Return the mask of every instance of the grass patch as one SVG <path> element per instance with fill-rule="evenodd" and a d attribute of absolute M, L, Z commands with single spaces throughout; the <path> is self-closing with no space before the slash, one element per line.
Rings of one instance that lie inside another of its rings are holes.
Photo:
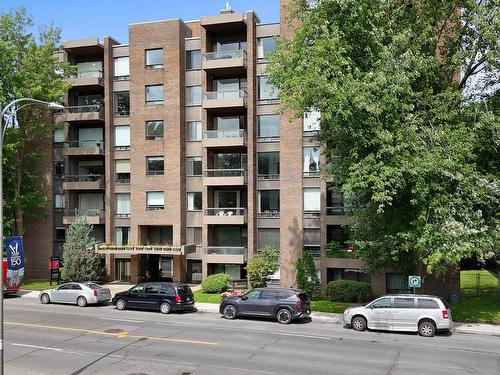
<path fill-rule="evenodd" d="M 338 313 L 343 313 L 345 309 L 352 306 L 359 305 L 359 304 L 340 302 L 331 301 L 331 300 L 322 299 L 320 300 L 313 300 L 311 303 L 311 310 L 315 312 Z"/>
<path fill-rule="evenodd" d="M 54 281 L 51 287 L 49 280 L 41 279 L 32 279 L 30 280 L 24 280 L 20 288 L 21 289 L 38 291 L 46 289 L 53 288 L 57 286 L 56 282 Z"/>
<path fill-rule="evenodd" d="M 193 292 L 194 296 L 195 302 L 204 303 L 214 303 L 219 304 L 221 301 L 220 294 L 218 293 L 204 293 L 203 291 L 199 290 Z"/>
<path fill-rule="evenodd" d="M 461 271 L 460 285 L 461 293 L 461 297 L 459 303 L 451 305 L 452 315 L 453 320 L 457 321 L 496 324 L 500 324 L 500 297 L 497 293 L 498 283 L 498 279 L 490 272 L 483 270 L 474 270 L 470 271 Z M 479 276 L 480 283 L 479 287 L 479 295 L 477 295 L 476 278 L 477 273 Z"/>

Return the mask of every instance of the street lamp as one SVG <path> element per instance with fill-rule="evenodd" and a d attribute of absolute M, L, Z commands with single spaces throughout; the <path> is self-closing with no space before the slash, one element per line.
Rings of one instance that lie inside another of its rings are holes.
<path fill-rule="evenodd" d="M 0 273 L 0 285 L 2 289 L 0 293 L 0 375 L 3 375 L 4 371 L 3 364 L 4 366 L 4 341 L 3 312 L 3 282 L 4 284 L 3 275 L 3 141 L 5 129 L 9 126 L 9 122 L 3 125 L 4 116 L 8 110 L 12 110 L 17 103 L 27 103 L 24 105 L 34 105 L 34 104 L 47 106 L 52 109 L 64 109 L 64 106 L 54 102 L 49 102 L 28 98 L 21 98 L 12 101 L 4 107 L 0 114 L 0 263 L 2 270 Z"/>

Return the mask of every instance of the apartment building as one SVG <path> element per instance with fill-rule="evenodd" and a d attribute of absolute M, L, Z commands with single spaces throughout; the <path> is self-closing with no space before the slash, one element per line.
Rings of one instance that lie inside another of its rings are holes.
<path fill-rule="evenodd" d="M 281 23 L 262 24 L 254 11 L 236 12 L 227 7 L 218 14 L 191 21 L 172 19 L 129 24 L 129 44 L 125 45 L 107 36 L 102 42 L 95 38 L 64 42 L 59 57 L 76 65 L 78 73 L 65 97 L 66 109 L 55 115 L 51 192 L 53 204 L 47 220 L 34 231 L 52 233 L 52 247 L 43 254 L 61 255 L 67 226 L 78 216 L 85 216 L 94 229 L 98 253 L 104 254 L 110 279 L 134 282 L 148 271 L 154 280 L 169 280 L 197 283 L 210 274 L 225 272 L 235 279 L 246 278 L 245 263 L 265 245 L 280 248 L 281 266 L 274 279 L 285 287 L 295 286 L 295 262 L 306 250 L 314 255 L 324 290 L 328 281 L 346 278 L 371 282 L 374 295 L 408 289 L 400 275 L 387 272 L 369 276 L 362 271 L 363 263 L 345 246 L 350 218 L 343 197 L 330 189 L 319 173 L 325 164 L 315 135 L 319 128 L 320 113 L 311 109 L 300 119 L 287 112 L 280 115 L 279 92 L 268 83 L 266 74 L 267 56 L 276 49 L 276 37 L 292 33 L 282 4 Z M 326 243 L 337 243 L 327 250 Z"/>

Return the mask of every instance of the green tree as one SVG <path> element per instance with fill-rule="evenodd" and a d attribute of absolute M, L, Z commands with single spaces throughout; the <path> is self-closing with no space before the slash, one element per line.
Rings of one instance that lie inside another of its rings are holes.
<path fill-rule="evenodd" d="M 297 287 L 302 290 L 307 294 L 309 298 L 314 298 L 319 294 L 320 282 L 314 263 L 314 259 L 311 253 L 305 252 L 302 258 L 298 258 L 296 262 L 296 277 Z"/>
<path fill-rule="evenodd" d="M 63 80 L 74 71 L 67 63 L 60 62 L 55 56 L 60 34 L 59 30 L 51 26 L 40 30 L 38 42 L 29 30 L 34 24 L 23 8 L 12 12 L 0 14 L 0 107 L 2 108 L 12 100 L 25 97 L 48 101 L 60 101 L 70 84 Z M 24 218 L 28 216 L 43 219 L 42 209 L 46 204 L 45 193 L 40 186 L 39 163 L 42 151 L 36 145 L 49 141 L 52 134 L 51 117 L 45 108 L 38 106 L 19 106 L 16 113 L 16 121 L 19 126 L 14 129 L 8 128 L 5 135 L 3 163 L 4 167 L 4 197 L 5 201 L 4 224 L 6 233 L 23 235 L 24 231 Z"/>
<path fill-rule="evenodd" d="M 421 261 L 430 273 L 439 274 L 471 255 L 483 259 L 493 256 L 499 244 L 500 170 L 500 129 L 497 106 L 499 102 L 491 99 L 499 89 L 500 19 L 498 1 L 452 0 L 426 0 L 418 1 L 396 0 L 321 0 L 314 9 L 308 9 L 304 1 L 293 1 L 290 10 L 294 31 L 291 38 L 280 40 L 278 51 L 272 56 L 268 70 L 271 82 L 280 88 L 280 97 L 283 108 L 299 116 L 307 109 L 314 108 L 321 112 L 321 128 L 318 138 L 323 143 L 325 157 L 331 161 L 326 171 L 335 189 L 350 199 L 353 209 L 352 241 L 371 270 L 390 267 L 409 274 Z"/>
<path fill-rule="evenodd" d="M 248 260 L 246 268 L 251 286 L 255 288 L 260 287 L 265 287 L 267 284 L 267 280 L 270 275 L 278 271 L 280 264 L 280 259 L 279 250 L 271 247 L 265 247 L 257 254 L 253 256 Z"/>
<path fill-rule="evenodd" d="M 95 240 L 92 236 L 93 227 L 89 225 L 84 217 L 77 217 L 74 223 L 69 226 L 66 235 L 66 240 L 63 247 L 64 273 L 68 280 L 75 281 L 79 281 L 100 280 L 105 276 L 106 272 L 102 256 L 98 255 L 94 250 Z"/>

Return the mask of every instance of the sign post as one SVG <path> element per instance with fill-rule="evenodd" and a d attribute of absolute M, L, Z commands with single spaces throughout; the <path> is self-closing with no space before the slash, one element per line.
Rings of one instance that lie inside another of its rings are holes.
<path fill-rule="evenodd" d="M 408 277 L 408 283 L 409 287 L 413 288 L 413 294 L 415 294 L 415 289 L 421 287 L 421 276 L 413 275 L 412 275 Z"/>
<path fill-rule="evenodd" d="M 51 257 L 49 264 L 50 276 L 50 285 L 52 285 L 53 280 L 57 280 L 56 281 L 58 285 L 60 282 L 60 273 L 61 261 L 59 257 L 55 256 L 56 257 Z"/>

